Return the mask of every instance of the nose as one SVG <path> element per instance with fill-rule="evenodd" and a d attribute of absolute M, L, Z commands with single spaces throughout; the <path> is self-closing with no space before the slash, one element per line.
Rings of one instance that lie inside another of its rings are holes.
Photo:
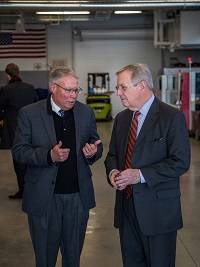
<path fill-rule="evenodd" d="M 116 94 L 117 96 L 121 96 L 122 94 L 120 89 L 118 89 Z"/>

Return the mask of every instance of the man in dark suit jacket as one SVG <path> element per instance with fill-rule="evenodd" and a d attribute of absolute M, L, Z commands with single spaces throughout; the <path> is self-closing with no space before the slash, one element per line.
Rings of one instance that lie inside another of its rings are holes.
<path fill-rule="evenodd" d="M 102 145 L 97 132 L 95 118 L 92 108 L 76 100 L 82 89 L 78 85 L 78 78 L 73 71 L 65 67 L 57 67 L 51 71 L 49 84 L 51 93 L 47 99 L 21 109 L 18 120 L 18 125 L 12 151 L 14 158 L 22 163 L 27 164 L 27 171 L 25 177 L 25 187 L 22 208 L 28 215 L 29 227 L 36 258 L 36 267 L 53 267 L 56 265 L 58 250 L 61 249 L 63 267 L 78 267 L 80 264 L 80 256 L 84 240 L 89 214 L 89 210 L 95 206 L 94 190 L 92 180 L 92 174 L 89 165 L 91 165 L 102 156 Z"/>
<path fill-rule="evenodd" d="M 0 111 L 3 111 L 3 125 L 1 134 L 1 138 L 0 149 L 11 149 L 13 142 L 17 125 L 17 119 L 19 110 L 23 107 L 34 102 L 38 101 L 38 99 L 34 89 L 33 85 L 24 82 L 20 79 L 19 74 L 19 68 L 15 63 L 11 63 L 6 66 L 5 73 L 8 84 L 2 87 L 0 91 Z M 23 197 L 24 183 L 24 177 L 26 169 L 26 165 L 16 162 L 13 158 L 13 164 L 17 179 L 19 191 L 15 194 L 8 197 L 14 199 L 20 199 Z"/>
<path fill-rule="evenodd" d="M 190 144 L 184 115 L 181 111 L 158 100 L 153 93 L 153 85 L 151 73 L 146 65 L 142 64 L 136 64 L 134 65 L 129 65 L 117 72 L 117 93 L 126 109 L 118 114 L 115 119 L 108 153 L 105 162 L 106 170 L 108 177 L 108 181 L 116 190 L 116 196 L 114 226 L 119 229 L 122 255 L 124 267 L 175 267 L 176 242 L 177 230 L 183 227 L 180 200 L 180 176 L 184 174 L 189 168 L 190 164 Z M 137 136 L 131 156 L 131 168 L 125 169 L 124 166 L 129 133 L 132 119 L 137 111 L 141 112 L 138 118 Z M 123 191 L 127 185 L 132 185 L 132 193 L 128 199 Z"/>

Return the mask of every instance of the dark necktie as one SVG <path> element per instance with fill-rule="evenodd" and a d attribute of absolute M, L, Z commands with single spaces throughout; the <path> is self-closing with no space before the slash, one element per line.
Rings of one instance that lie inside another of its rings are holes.
<path fill-rule="evenodd" d="M 60 108 L 59 112 L 62 118 L 63 116 L 64 118 L 65 112 L 65 111 L 61 109 Z"/>
<path fill-rule="evenodd" d="M 136 111 L 134 117 L 132 121 L 132 125 L 131 126 L 129 137 L 127 149 L 125 161 L 125 170 L 129 168 L 132 168 L 131 161 L 131 157 L 133 149 L 136 139 L 137 133 L 138 121 L 138 117 L 140 114 L 140 112 L 138 111 Z M 125 193 L 127 198 L 129 198 L 132 193 L 132 185 L 130 184 L 129 186 L 128 184 L 124 190 Z"/>

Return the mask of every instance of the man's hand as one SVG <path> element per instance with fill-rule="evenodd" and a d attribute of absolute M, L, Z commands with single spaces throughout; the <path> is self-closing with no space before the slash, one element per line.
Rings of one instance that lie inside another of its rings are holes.
<path fill-rule="evenodd" d="M 86 143 L 82 150 L 84 155 L 84 156 L 89 158 L 93 156 L 95 153 L 96 155 L 98 143 L 99 145 L 101 142 L 101 140 L 96 140 L 94 144 L 90 144 Z"/>
<path fill-rule="evenodd" d="M 117 187 L 117 189 L 122 190 L 129 184 L 136 184 L 140 182 L 140 177 L 139 170 L 137 169 L 126 169 L 118 174 L 114 177 L 115 183 Z"/>
<path fill-rule="evenodd" d="M 115 189 L 119 189 L 118 188 L 115 182 L 116 177 L 120 175 L 121 172 L 118 170 L 113 170 L 110 176 L 110 182 Z"/>
<path fill-rule="evenodd" d="M 61 148 L 62 144 L 62 143 L 60 140 L 59 143 L 54 147 L 53 148 L 51 151 L 51 157 L 53 161 L 57 162 L 61 162 L 65 161 L 68 157 L 69 155 L 70 149 L 66 148 Z"/>

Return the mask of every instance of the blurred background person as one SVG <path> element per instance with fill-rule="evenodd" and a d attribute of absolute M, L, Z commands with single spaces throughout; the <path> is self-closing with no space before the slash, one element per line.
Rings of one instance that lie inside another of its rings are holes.
<path fill-rule="evenodd" d="M 3 120 L 1 132 L 1 138 L 0 149 L 11 149 L 13 142 L 16 128 L 17 124 L 18 113 L 21 108 L 27 105 L 38 101 L 38 98 L 35 92 L 34 86 L 30 84 L 23 82 L 19 76 L 20 71 L 18 65 L 11 63 L 6 66 L 5 73 L 7 85 L 3 86 L 0 90 L 0 111 L 3 111 L 2 116 L 3 114 Z M 24 182 L 24 178 L 26 169 L 26 165 L 18 162 L 13 159 L 13 164 L 17 179 L 18 187 L 18 192 L 13 195 L 9 195 L 9 198 L 14 199 L 23 199 Z"/>

